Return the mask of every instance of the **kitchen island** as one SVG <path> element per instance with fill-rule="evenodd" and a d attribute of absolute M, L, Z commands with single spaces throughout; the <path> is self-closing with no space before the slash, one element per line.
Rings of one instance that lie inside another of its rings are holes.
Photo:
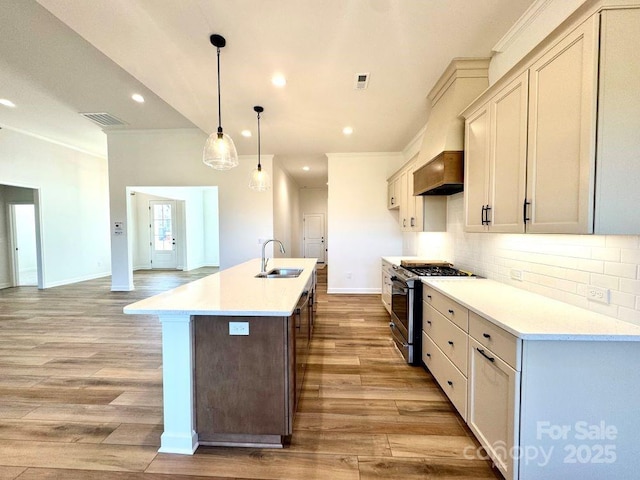
<path fill-rule="evenodd" d="M 291 435 L 296 401 L 304 372 L 304 359 L 311 332 L 311 310 L 309 306 L 313 299 L 316 259 L 279 258 L 270 260 L 270 268 L 296 268 L 303 270 L 296 278 L 257 278 L 260 268 L 260 259 L 255 259 L 160 294 L 126 306 L 123 311 L 128 314 L 158 315 L 162 327 L 164 431 L 159 452 L 193 454 L 199 445 L 254 446 L 279 447 Z"/>

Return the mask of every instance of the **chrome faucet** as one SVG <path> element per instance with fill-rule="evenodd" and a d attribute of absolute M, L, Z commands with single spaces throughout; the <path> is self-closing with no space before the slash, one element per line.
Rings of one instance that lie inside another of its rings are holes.
<path fill-rule="evenodd" d="M 264 242 L 262 246 L 261 263 L 261 270 L 260 275 L 266 274 L 266 269 L 268 261 L 268 258 L 265 257 L 265 249 L 266 245 L 270 242 L 277 242 L 280 246 L 280 251 L 283 255 L 284 254 L 286 253 L 283 245 L 282 242 L 276 239 L 269 239 Z"/>

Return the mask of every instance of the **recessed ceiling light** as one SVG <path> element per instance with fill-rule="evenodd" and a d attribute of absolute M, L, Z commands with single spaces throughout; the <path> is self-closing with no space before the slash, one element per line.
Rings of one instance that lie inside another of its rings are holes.
<path fill-rule="evenodd" d="M 346 135 L 351 135 L 353 132 L 353 128 L 349 126 L 347 126 L 343 128 L 343 134 Z"/>
<path fill-rule="evenodd" d="M 272 84 L 277 87 L 284 87 L 286 84 L 286 79 L 283 75 L 279 74 L 277 74 L 272 77 Z"/>
<path fill-rule="evenodd" d="M 145 101 L 143 96 L 137 93 L 136 93 L 132 95 L 131 98 L 138 103 L 144 103 L 144 101 Z"/>
<path fill-rule="evenodd" d="M 310 169 L 310 167 L 309 166 L 305 166 L 301 168 L 305 171 L 309 171 Z"/>
<path fill-rule="evenodd" d="M 11 101 L 7 99 L 2 98 L 1 100 L 0 98 L 0 104 L 9 107 L 14 108 L 16 105 Z"/>
<path fill-rule="evenodd" d="M 242 136 L 248 138 L 252 136 L 252 134 L 250 130 L 242 130 L 241 133 Z"/>

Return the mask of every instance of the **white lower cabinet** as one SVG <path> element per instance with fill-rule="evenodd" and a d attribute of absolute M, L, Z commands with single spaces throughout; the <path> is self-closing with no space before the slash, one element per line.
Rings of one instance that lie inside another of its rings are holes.
<path fill-rule="evenodd" d="M 467 379 L 446 356 L 424 331 L 422 335 L 423 345 L 422 357 L 425 364 L 461 416 L 466 420 L 467 414 Z"/>
<path fill-rule="evenodd" d="M 522 320 L 519 306 L 504 310 L 497 317 L 481 316 L 475 311 L 495 309 L 495 303 L 502 300 L 497 296 L 488 301 L 474 297 L 482 306 L 478 306 L 468 298 L 458 298 L 444 294 L 428 285 L 423 285 L 423 362 L 506 480 L 562 480 L 638 479 L 637 457 L 640 450 L 640 415 L 636 412 L 640 390 L 640 341 L 625 341 L 624 337 L 604 335 L 588 336 L 546 332 L 543 324 L 541 332 L 514 335 L 505 329 L 514 324 Z M 551 311 L 540 311 L 539 323 L 544 324 Z M 623 327 L 612 318 L 612 331 Z M 460 355 L 459 346 L 465 346 L 467 357 Z M 484 452 L 478 452 L 478 458 L 486 458 Z"/>
<path fill-rule="evenodd" d="M 381 273 L 381 300 L 387 311 L 391 314 L 391 296 L 392 284 L 391 280 L 392 272 L 392 264 L 386 260 L 382 260 Z"/>
<path fill-rule="evenodd" d="M 516 456 L 511 453 L 518 442 L 517 409 L 519 405 L 520 381 L 520 374 L 493 352 L 470 337 L 469 343 L 468 417 L 466 421 L 497 467 L 507 479 L 513 479 L 517 467 Z"/>

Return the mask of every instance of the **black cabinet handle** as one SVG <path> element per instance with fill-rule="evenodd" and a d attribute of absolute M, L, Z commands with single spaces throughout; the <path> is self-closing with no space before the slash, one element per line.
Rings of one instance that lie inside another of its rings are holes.
<path fill-rule="evenodd" d="M 490 212 L 492 208 L 491 209 L 490 205 L 487 205 L 485 209 L 485 218 L 486 218 L 485 222 L 487 222 L 484 224 L 488 225 L 492 222 L 491 221 L 489 217 L 489 212 Z"/>
<path fill-rule="evenodd" d="M 393 197 L 391 197 L 391 205 L 394 205 L 395 201 L 395 198 Z"/>
<path fill-rule="evenodd" d="M 411 217 L 410 224 L 411 227 L 415 227 L 415 218 L 413 217 Z"/>
<path fill-rule="evenodd" d="M 427 353 L 426 354 L 426 355 L 429 359 L 431 356 L 431 354 Z"/>
<path fill-rule="evenodd" d="M 449 386 L 453 386 L 453 382 L 449 380 L 448 379 L 447 383 Z"/>
<path fill-rule="evenodd" d="M 449 309 L 448 312 L 453 315 L 454 314 L 454 310 L 453 309 Z"/>
<path fill-rule="evenodd" d="M 432 298 L 432 296 L 431 295 L 427 295 L 427 297 L 430 301 Z"/>
<path fill-rule="evenodd" d="M 490 334 L 486 333 L 481 334 L 483 335 L 483 337 L 488 339 L 491 338 Z"/>
<path fill-rule="evenodd" d="M 452 341 L 448 341 L 448 344 L 452 346 L 454 345 L 454 342 Z"/>
<path fill-rule="evenodd" d="M 479 353 L 487 359 L 493 363 L 494 361 L 495 363 L 495 358 L 488 356 L 483 349 L 477 348 L 476 348 Z"/>
<path fill-rule="evenodd" d="M 486 210 L 486 206 L 484 205 L 482 206 L 481 219 L 481 224 L 484 225 L 486 224 L 485 215 Z"/>
<path fill-rule="evenodd" d="M 527 206 L 531 204 L 531 202 L 528 202 L 525 198 L 523 205 L 523 219 L 525 226 L 530 219 L 531 218 L 527 217 Z"/>

